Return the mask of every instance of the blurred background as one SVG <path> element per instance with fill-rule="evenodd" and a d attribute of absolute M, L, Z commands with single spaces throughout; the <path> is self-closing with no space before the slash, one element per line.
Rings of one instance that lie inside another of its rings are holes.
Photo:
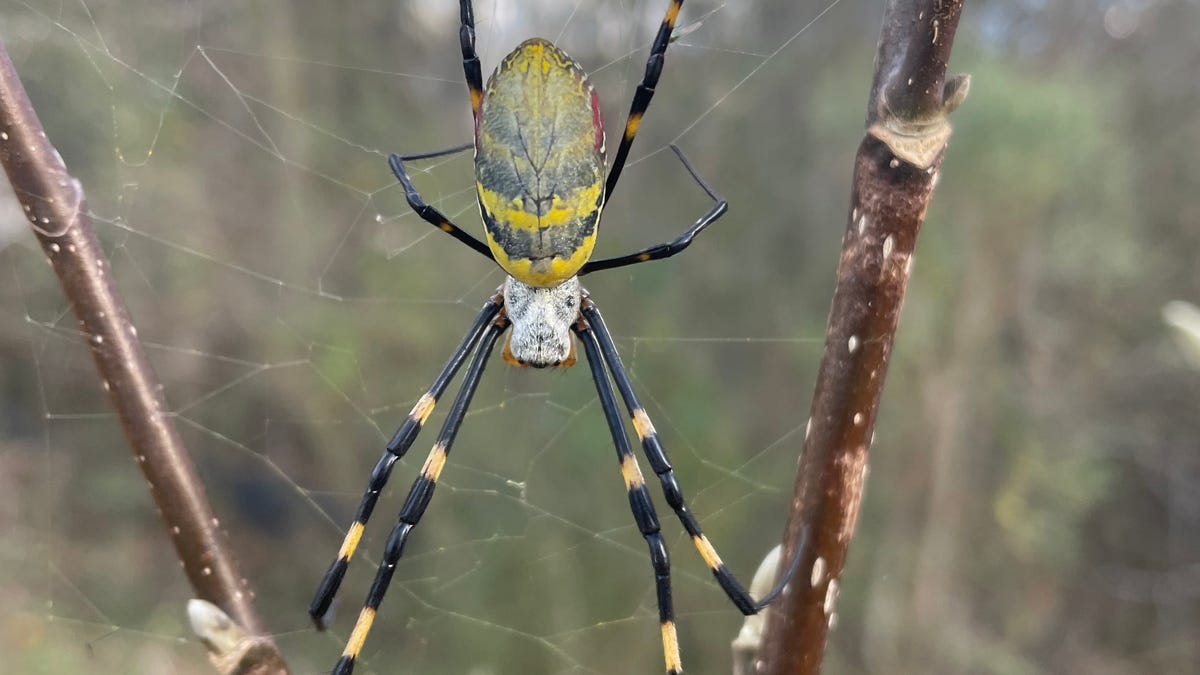
<path fill-rule="evenodd" d="M 828 673 L 1192 673 L 1200 656 L 1200 366 L 1175 324 L 1200 302 L 1200 41 L 1200 3 L 1189 0 L 969 0 L 950 69 L 974 75 L 923 231 L 873 447 L 870 477 L 826 659 Z M 327 672 L 341 650 L 398 507 L 435 434 L 429 430 L 395 473 L 346 580 L 332 632 L 311 630 L 306 603 L 337 547 L 382 446 L 432 378 L 501 274 L 496 268 L 412 215 L 386 166 L 386 153 L 428 151 L 471 139 L 454 0 L 336 3 L 2 1 L 0 31 L 50 136 L 85 189 L 114 273 L 259 606 L 295 673 Z M 596 254 L 611 256 L 674 237 L 709 206 L 666 147 L 676 141 L 732 205 L 730 213 L 676 259 L 587 277 L 699 516 L 728 563 L 745 581 L 781 534 L 808 411 L 849 200 L 851 163 L 861 133 L 883 3 L 865 0 L 688 0 L 661 84 L 604 221 Z M 631 516 L 587 369 L 518 372 L 494 358 L 426 517 L 412 540 L 368 643 L 360 672 L 505 674 L 658 672 L 662 665 L 650 567 Z M 183 613 L 190 590 L 101 388 L 69 307 L 9 194 L 0 201 L 0 671 L 16 673 L 211 673 Z M 559 43 L 592 73 L 613 139 L 619 130 L 666 2 L 662 0 L 482 0 L 475 6 L 485 74 L 520 40 L 537 34 Z M 673 555 L 683 663 L 694 675 L 730 673 L 729 643 L 742 623 L 659 500 Z M 470 154 L 421 163 L 415 179 L 427 200 L 479 234 Z"/>

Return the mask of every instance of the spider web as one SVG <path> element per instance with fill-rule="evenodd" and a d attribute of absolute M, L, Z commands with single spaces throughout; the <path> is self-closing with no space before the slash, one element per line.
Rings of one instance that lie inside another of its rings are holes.
<path fill-rule="evenodd" d="M 332 631 L 316 634 L 304 612 L 316 583 L 332 558 L 380 450 L 502 276 L 497 269 L 413 215 L 386 167 L 386 153 L 429 151 L 471 138 L 458 52 L 456 2 L 408 0 L 303 10 L 285 3 L 9 2 L 0 5 L 0 31 L 52 139 L 86 188 L 96 226 L 180 428 L 264 615 L 295 673 L 319 672 L 333 664 L 369 584 L 388 529 L 442 419 L 437 412 L 389 485 L 343 586 Z M 614 255 L 672 238 L 708 207 L 704 196 L 666 149 L 677 142 L 733 208 L 682 257 L 587 278 L 706 531 L 744 582 L 780 535 L 820 347 L 848 175 L 871 64 L 823 57 L 852 43 L 870 55 L 878 18 L 861 1 L 719 3 L 688 0 L 662 82 L 606 217 L 596 256 Z M 430 507 L 407 552 L 363 654 L 363 672 L 575 673 L 654 672 L 661 662 L 651 569 L 628 508 L 592 383 L 583 366 L 564 372 L 516 371 L 494 357 Z M 25 357 L 5 365 L 8 440 L 0 457 L 2 638 L 18 672 L 211 672 L 185 624 L 186 585 L 97 379 L 67 303 L 8 199 L 0 319 L 7 353 Z M 477 2 L 479 49 L 486 71 L 523 38 L 540 34 L 562 45 L 592 73 L 612 138 L 619 130 L 665 2 Z M 729 646 L 742 619 L 713 583 L 666 505 L 656 498 L 673 556 L 681 647 L 690 672 L 728 672 Z M 422 196 L 470 231 L 480 233 L 469 154 L 415 164 Z M 835 143 L 814 137 L 812 114 L 845 131 Z"/>

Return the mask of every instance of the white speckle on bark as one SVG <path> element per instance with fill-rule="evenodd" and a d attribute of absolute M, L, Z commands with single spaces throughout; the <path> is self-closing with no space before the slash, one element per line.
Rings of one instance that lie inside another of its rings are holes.
<path fill-rule="evenodd" d="M 823 610 L 826 615 L 831 615 L 833 612 L 838 590 L 838 583 L 837 579 L 830 579 L 825 596 Z"/>
<path fill-rule="evenodd" d="M 811 574 L 811 586 L 815 588 L 823 580 L 825 569 L 825 562 L 822 556 L 818 556 L 814 562 Z"/>

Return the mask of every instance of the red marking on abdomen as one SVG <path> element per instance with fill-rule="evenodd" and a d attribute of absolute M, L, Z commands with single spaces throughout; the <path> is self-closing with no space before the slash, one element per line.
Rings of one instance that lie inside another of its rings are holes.
<path fill-rule="evenodd" d="M 604 146 L 604 131 L 600 105 L 597 93 L 593 90 L 591 93 L 591 103 L 593 114 L 593 124 L 595 131 L 595 137 L 594 148 L 596 152 L 600 153 Z"/>
<path fill-rule="evenodd" d="M 484 97 L 483 93 L 481 91 L 480 104 L 478 115 L 473 112 L 475 150 L 477 154 L 481 148 L 480 141 L 480 129 L 482 118 L 482 109 Z"/>

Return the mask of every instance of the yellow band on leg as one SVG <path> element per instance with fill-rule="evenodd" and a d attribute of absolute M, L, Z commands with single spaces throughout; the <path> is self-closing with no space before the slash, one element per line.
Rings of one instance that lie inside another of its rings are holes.
<path fill-rule="evenodd" d="M 361 650 L 375 617 L 375 610 L 368 607 L 364 607 L 357 620 L 343 654 L 345 656 L 353 658 L 357 657 Z"/>
<path fill-rule="evenodd" d="M 682 672 L 681 660 L 677 635 L 675 625 L 673 621 L 668 620 L 661 624 L 661 628 L 666 670 L 669 675 L 675 675 Z"/>

